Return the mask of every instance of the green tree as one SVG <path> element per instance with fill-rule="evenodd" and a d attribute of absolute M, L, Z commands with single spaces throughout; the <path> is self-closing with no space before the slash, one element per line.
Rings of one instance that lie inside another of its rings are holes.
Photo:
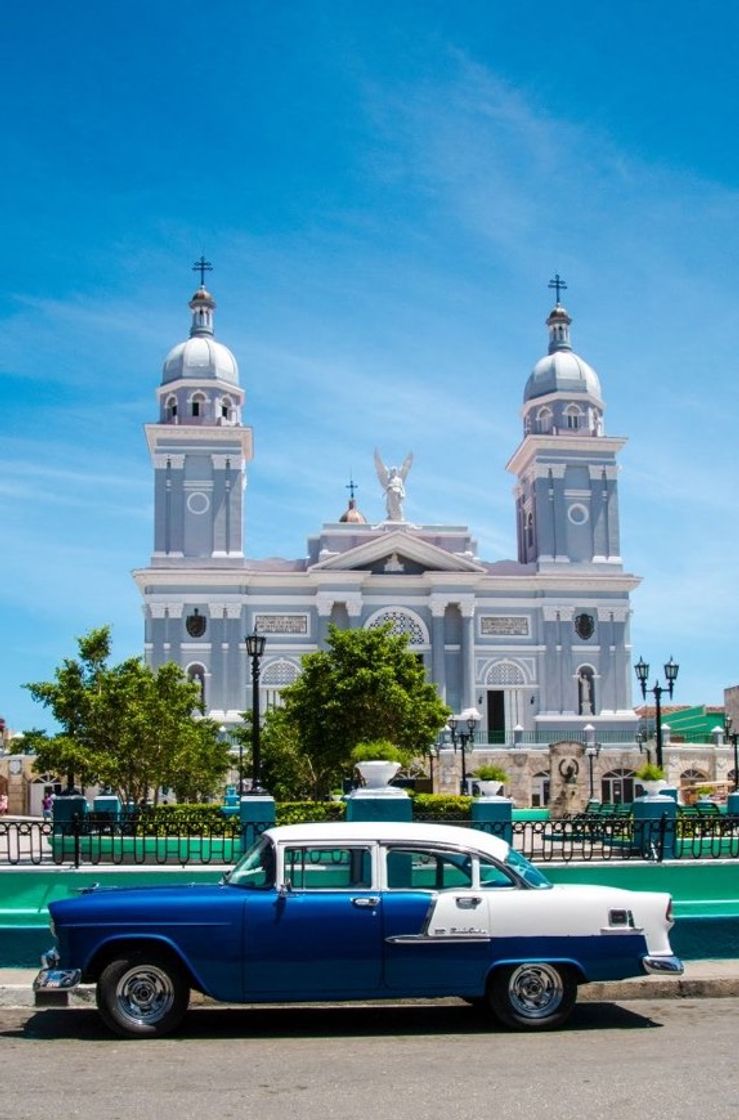
<path fill-rule="evenodd" d="M 334 626 L 329 627 L 328 649 L 304 656 L 301 677 L 283 691 L 286 718 L 298 734 L 301 751 L 309 760 L 314 782 L 314 797 L 324 797 L 350 767 L 350 758 L 353 747 L 362 741 L 388 739 L 411 757 L 424 756 L 446 722 L 451 711 L 440 699 L 433 684 L 427 682 L 424 668 L 409 649 L 407 636 L 393 635 L 389 625 L 369 630 L 340 630 Z"/>
<path fill-rule="evenodd" d="M 284 708 L 271 708 L 266 712 L 261 731 L 260 743 L 261 757 L 261 780 L 264 787 L 279 801 L 301 800 L 310 796 L 315 786 L 315 778 L 308 757 L 301 749 L 297 730 L 288 718 Z M 251 772 L 252 756 L 252 712 L 241 712 L 243 723 L 233 729 L 232 738 L 236 746 L 241 742 L 244 771 L 246 776 Z"/>
<path fill-rule="evenodd" d="M 36 770 L 74 773 L 83 784 L 100 784 L 113 788 L 124 801 L 144 802 L 152 794 L 156 802 L 160 786 L 170 786 L 194 798 L 208 797 L 222 780 L 228 766 L 228 746 L 220 741 L 218 725 L 200 716 L 200 689 L 171 661 L 154 671 L 137 657 L 109 667 L 110 629 L 100 628 L 78 640 L 79 659 L 66 659 L 56 671 L 54 680 L 26 685 L 33 697 L 50 709 L 62 729 L 56 737 L 36 737 Z"/>

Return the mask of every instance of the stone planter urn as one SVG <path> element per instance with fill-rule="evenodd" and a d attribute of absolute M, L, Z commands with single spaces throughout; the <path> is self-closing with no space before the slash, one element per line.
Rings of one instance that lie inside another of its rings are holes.
<path fill-rule="evenodd" d="M 477 779 L 476 783 L 479 790 L 479 796 L 483 798 L 489 798 L 498 796 L 503 787 L 504 782 L 493 780 L 481 780 Z"/>
<path fill-rule="evenodd" d="M 359 773 L 366 789 L 374 792 L 388 788 L 389 784 L 401 768 L 401 763 L 381 760 L 360 762 L 356 764 L 356 769 Z"/>
<path fill-rule="evenodd" d="M 660 796 L 663 789 L 667 788 L 668 784 L 665 779 L 649 780 L 637 779 L 645 791 L 645 796 L 651 798 Z"/>

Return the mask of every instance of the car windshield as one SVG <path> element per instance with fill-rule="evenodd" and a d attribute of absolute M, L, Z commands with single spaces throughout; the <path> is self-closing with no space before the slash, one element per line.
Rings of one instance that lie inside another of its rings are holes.
<path fill-rule="evenodd" d="M 506 864 L 514 870 L 517 875 L 525 881 L 528 886 L 540 889 L 545 889 L 553 887 L 551 883 L 542 872 L 519 853 L 513 849 L 510 849 L 506 857 Z"/>
<path fill-rule="evenodd" d="M 245 853 L 229 874 L 227 880 L 228 884 L 254 889 L 266 888 L 274 885 L 276 864 L 275 851 L 274 846 L 270 839 L 263 837 L 257 841 Z"/>

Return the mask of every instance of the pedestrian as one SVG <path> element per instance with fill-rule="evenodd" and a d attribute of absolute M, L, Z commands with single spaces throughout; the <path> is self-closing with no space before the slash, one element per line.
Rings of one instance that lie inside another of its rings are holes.
<path fill-rule="evenodd" d="M 0 815 L 6 814 L 8 810 L 8 797 L 7 793 L 0 793 Z"/>
<path fill-rule="evenodd" d="M 44 820 L 50 820 L 52 815 L 53 797 L 51 791 L 47 790 L 42 801 L 42 811 Z"/>

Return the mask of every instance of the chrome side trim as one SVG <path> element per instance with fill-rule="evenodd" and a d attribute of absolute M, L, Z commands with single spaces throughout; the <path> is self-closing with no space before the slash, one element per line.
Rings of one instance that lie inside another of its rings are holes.
<path fill-rule="evenodd" d="M 56 990 L 68 991 L 77 987 L 81 979 L 81 971 L 77 969 L 46 969 L 41 970 L 33 981 L 33 992 Z"/>
<path fill-rule="evenodd" d="M 422 934 L 394 935 L 385 939 L 388 944 L 423 944 L 428 945 L 474 943 L 489 943 L 493 935 L 471 934 L 429 935 Z"/>
<path fill-rule="evenodd" d="M 648 974 L 661 974 L 682 975 L 684 971 L 684 964 L 680 959 L 674 956 L 645 956 L 642 960 L 643 967 Z"/>

